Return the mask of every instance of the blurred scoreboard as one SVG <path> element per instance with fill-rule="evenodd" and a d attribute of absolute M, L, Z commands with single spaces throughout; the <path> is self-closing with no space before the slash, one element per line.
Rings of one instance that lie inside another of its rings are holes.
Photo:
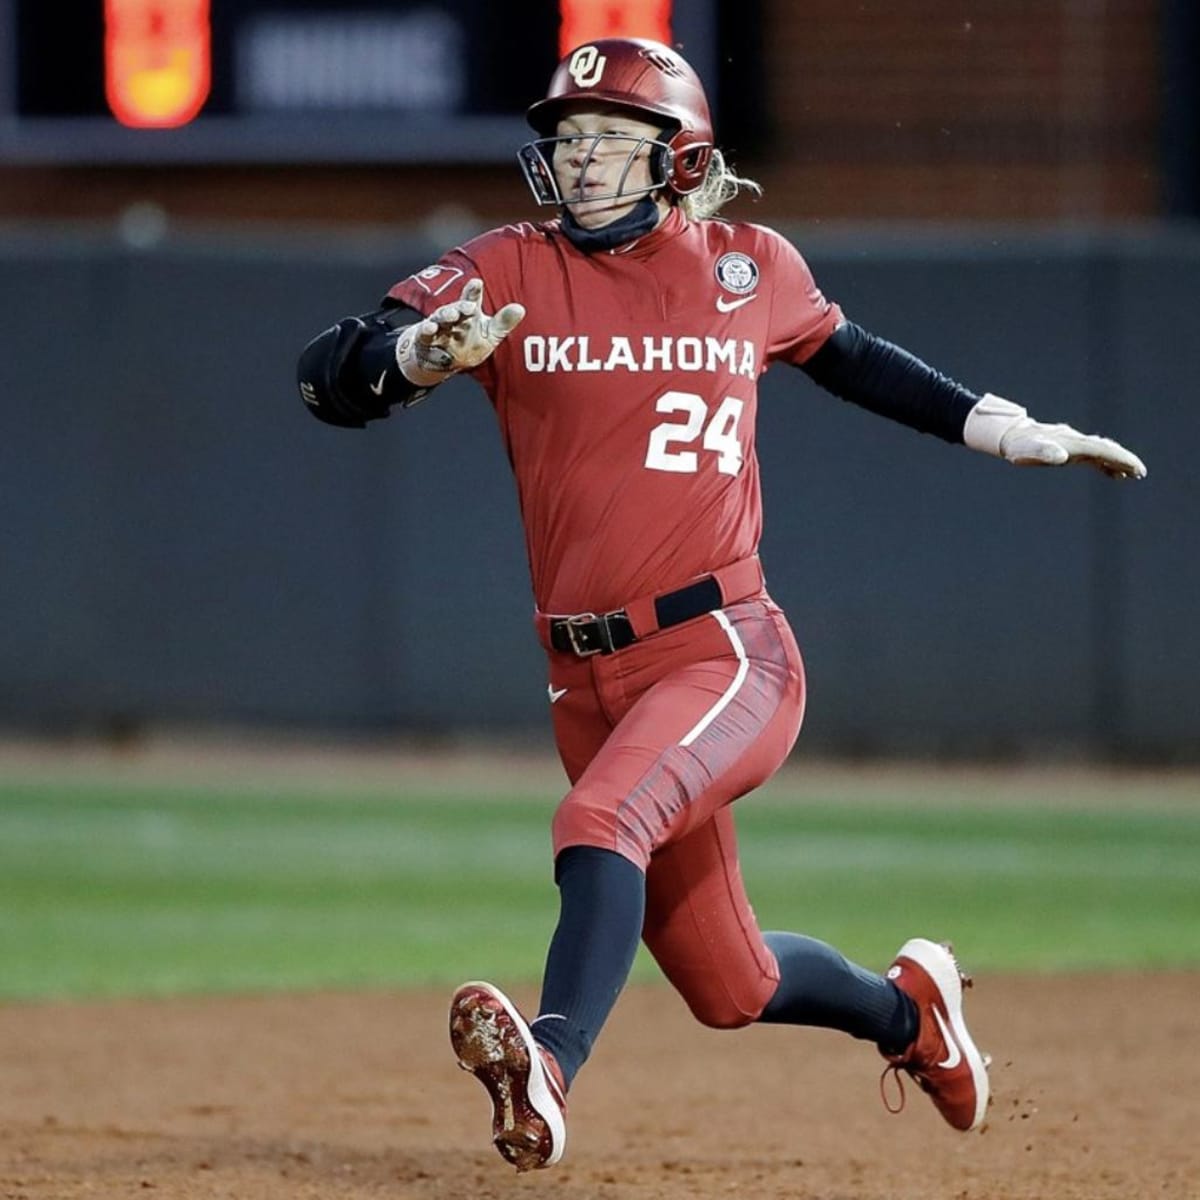
<path fill-rule="evenodd" d="M 614 33 L 653 37 L 680 45 L 717 101 L 719 0 L 356 0 L 0 0 L 0 163 L 481 162 L 508 160 L 530 133 L 523 119 L 524 108 L 542 95 L 559 55 L 579 42 Z"/>

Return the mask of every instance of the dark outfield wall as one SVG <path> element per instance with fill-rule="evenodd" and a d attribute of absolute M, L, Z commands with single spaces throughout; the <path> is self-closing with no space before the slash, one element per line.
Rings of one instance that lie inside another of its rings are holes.
<path fill-rule="evenodd" d="M 396 237 L 169 239 L 141 253 L 99 235 L 37 231 L 0 235 L 3 543 L 0 724 L 72 730 L 151 720 L 410 731 L 544 729 L 546 698 L 513 490 L 487 402 L 471 383 L 458 380 L 427 404 L 362 432 L 330 430 L 305 415 L 291 381 L 297 348 L 336 316 L 369 308 L 392 281 L 424 263 L 438 249 Z M 1200 755 L 1199 490 L 1196 483 L 1197 381 L 1200 377 L 1200 237 L 1183 233 L 1108 236 L 824 235 L 795 231 L 825 289 L 854 319 L 910 348 L 968 384 L 1023 400 L 1037 415 L 1111 433 L 1138 451 L 1151 467 L 1146 483 L 1119 485 L 1081 471 L 1022 471 L 909 432 L 828 398 L 798 372 L 778 367 L 764 379 L 758 442 L 768 504 L 763 552 L 772 592 L 790 613 L 809 664 L 810 708 L 802 744 L 813 750 L 966 754 L 1039 751 L 1195 758 Z"/>

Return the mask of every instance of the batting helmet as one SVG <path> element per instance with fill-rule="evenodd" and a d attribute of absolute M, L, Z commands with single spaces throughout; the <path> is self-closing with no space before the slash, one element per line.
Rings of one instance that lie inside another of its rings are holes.
<path fill-rule="evenodd" d="M 662 167 L 664 185 L 679 196 L 694 192 L 705 180 L 713 149 L 712 119 L 703 86 L 692 67 L 674 49 L 653 40 L 630 38 L 606 38 L 578 46 L 558 64 L 545 97 L 527 109 L 528 123 L 543 137 L 553 136 L 559 118 L 572 106 L 596 103 L 618 106 L 666 122 L 663 136 L 667 149 Z"/>

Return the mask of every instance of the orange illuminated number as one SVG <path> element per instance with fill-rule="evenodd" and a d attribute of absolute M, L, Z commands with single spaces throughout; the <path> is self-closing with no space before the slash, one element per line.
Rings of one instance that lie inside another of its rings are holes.
<path fill-rule="evenodd" d="M 560 24 L 559 47 L 561 57 L 581 44 L 601 38 L 618 36 L 647 38 L 671 45 L 671 17 L 672 3 L 668 0 L 560 0 Z"/>
<path fill-rule="evenodd" d="M 141 128 L 166 128 L 184 125 L 197 115 L 208 96 L 211 80 L 211 41 L 209 0 L 105 0 L 105 72 L 107 101 L 115 117 L 124 125 Z"/>

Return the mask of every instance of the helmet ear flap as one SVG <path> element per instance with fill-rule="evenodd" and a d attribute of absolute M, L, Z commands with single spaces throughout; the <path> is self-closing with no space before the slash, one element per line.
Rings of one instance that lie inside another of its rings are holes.
<path fill-rule="evenodd" d="M 699 139 L 695 133 L 688 131 L 679 131 L 668 142 L 671 157 L 664 175 L 670 189 L 678 195 L 687 195 L 697 190 L 705 180 L 712 157 L 713 146 L 710 142 Z"/>

